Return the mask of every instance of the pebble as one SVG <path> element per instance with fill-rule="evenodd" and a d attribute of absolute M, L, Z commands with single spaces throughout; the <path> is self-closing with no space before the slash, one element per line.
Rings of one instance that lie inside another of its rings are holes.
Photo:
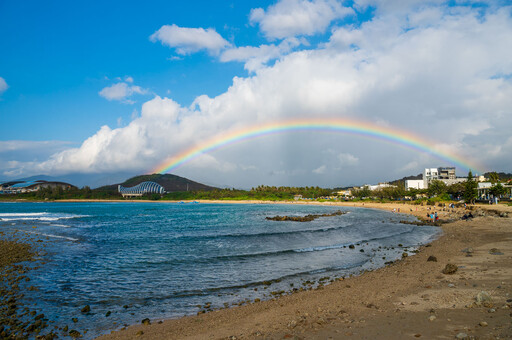
<path fill-rule="evenodd" d="M 436 320 L 437 319 L 435 315 L 430 315 L 432 316 L 429 316 L 428 320 L 431 321 L 431 322 Z"/>
<path fill-rule="evenodd" d="M 482 321 L 478 324 L 482 327 L 487 327 L 488 325 L 488 323 L 484 321 Z"/>
<path fill-rule="evenodd" d="M 137 332 L 136 335 L 138 337 L 143 335 L 145 333 L 141 330 Z"/>
<path fill-rule="evenodd" d="M 454 337 L 457 339 L 468 339 L 468 335 L 465 333 L 461 332 L 459 333 Z"/>
<path fill-rule="evenodd" d="M 447 285 L 449 286 L 447 287 L 451 288 L 455 288 L 455 285 L 451 283 Z"/>
<path fill-rule="evenodd" d="M 448 263 L 442 271 L 443 275 L 444 274 L 450 275 L 456 273 L 458 268 L 456 265 Z"/>
<path fill-rule="evenodd" d="M 487 311 L 490 313 L 495 313 L 496 311 L 496 309 L 492 308 L 491 308 Z"/>

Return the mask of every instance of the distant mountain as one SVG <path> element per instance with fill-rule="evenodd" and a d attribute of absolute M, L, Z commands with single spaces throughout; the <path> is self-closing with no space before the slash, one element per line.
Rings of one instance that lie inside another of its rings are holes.
<path fill-rule="evenodd" d="M 512 179 L 512 175 L 511 173 L 497 172 L 497 174 L 499 178 L 500 181 L 507 181 L 511 179 Z M 483 174 L 484 177 L 489 178 L 490 172 L 486 172 L 488 173 Z"/>
<path fill-rule="evenodd" d="M 147 181 L 152 181 L 157 183 L 163 186 L 167 192 L 186 191 L 208 191 L 217 189 L 217 188 L 203 184 L 178 176 L 170 174 L 152 174 L 150 175 L 141 175 L 133 177 L 129 179 L 122 183 L 111 185 L 103 186 L 96 189 L 96 190 L 109 191 L 117 191 L 119 184 L 125 187 L 132 187 L 140 183 Z"/>
<path fill-rule="evenodd" d="M 91 173 L 93 174 L 85 173 L 72 173 L 64 175 L 51 176 L 45 175 L 38 175 L 22 178 L 0 180 L 0 182 L 23 181 L 31 181 L 38 180 L 53 181 L 64 182 L 69 183 L 78 187 L 88 186 L 94 188 L 101 186 L 107 185 L 121 181 L 134 175 L 134 173 L 118 172 L 120 173 Z"/>
<path fill-rule="evenodd" d="M 421 180 L 423 177 L 422 173 L 417 175 L 407 176 L 400 179 L 399 179 L 392 181 L 389 182 L 390 185 L 394 185 L 396 186 L 402 184 L 400 185 L 405 185 L 406 180 Z"/>

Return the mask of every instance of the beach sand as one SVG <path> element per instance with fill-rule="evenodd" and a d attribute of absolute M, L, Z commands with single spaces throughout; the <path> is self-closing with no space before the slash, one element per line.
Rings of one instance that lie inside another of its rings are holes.
<path fill-rule="evenodd" d="M 430 245 L 422 247 L 417 255 L 409 256 L 386 267 L 354 277 L 342 279 L 318 289 L 300 292 L 274 299 L 172 320 L 151 320 L 151 325 L 138 324 L 99 338 L 102 339 L 341 339 L 409 339 L 413 338 L 436 339 L 470 338 L 487 339 L 512 339 L 512 211 L 512 206 L 474 206 L 472 212 L 476 217 L 467 221 L 458 220 L 442 225 L 444 235 Z M 390 210 L 400 208 L 401 212 L 424 217 L 428 212 L 437 211 L 441 220 L 460 218 L 466 211 L 462 208 L 445 211 L 438 207 L 433 210 L 426 206 L 395 204 L 364 203 L 363 207 Z M 454 274 L 442 274 L 446 264 L 453 264 L 458 268 Z M 361 203 L 346 202 L 332 205 L 363 206 Z M 490 300 L 476 303 L 477 296 L 486 297 L 488 293 Z M 436 256 L 437 262 L 426 260 L 431 256 Z M 498 217 L 503 212 L 507 212 L 509 217 Z"/>

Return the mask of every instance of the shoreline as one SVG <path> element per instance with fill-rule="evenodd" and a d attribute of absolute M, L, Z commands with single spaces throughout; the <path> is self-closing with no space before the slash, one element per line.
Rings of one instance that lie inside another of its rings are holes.
<path fill-rule="evenodd" d="M 335 202 L 278 202 L 284 204 L 310 204 L 359 207 L 389 210 L 401 208 L 400 213 L 407 213 L 421 218 L 435 207 L 441 220 L 456 217 L 456 221 L 442 225 L 443 235 L 429 244 L 420 247 L 418 254 L 407 257 L 390 265 L 352 277 L 338 280 L 326 286 L 247 305 L 218 310 L 195 316 L 186 316 L 176 319 L 152 320 L 153 325 L 139 324 L 98 337 L 98 339 L 226 339 L 280 339 L 284 338 L 307 339 L 323 339 L 344 336 L 360 339 L 372 338 L 451 337 L 464 333 L 469 336 L 478 336 L 494 334 L 503 338 L 512 337 L 511 315 L 512 295 L 512 219 L 500 217 L 495 212 L 512 213 L 512 208 L 507 206 L 473 206 L 476 217 L 468 221 L 457 220 L 467 210 L 463 208 L 447 209 L 430 206 L 416 206 L 403 203 Z M 493 300 L 486 307 L 474 305 L 476 295 L 487 290 Z M 443 274 L 442 270 L 448 262 L 458 266 L 458 271 L 452 275 Z M 262 201 L 234 201 L 234 203 L 278 203 Z M 199 201 L 203 203 L 232 203 L 231 201 Z M 492 248 L 500 250 L 501 255 L 494 255 L 489 253 Z M 429 256 L 435 256 L 438 261 L 427 261 Z"/>

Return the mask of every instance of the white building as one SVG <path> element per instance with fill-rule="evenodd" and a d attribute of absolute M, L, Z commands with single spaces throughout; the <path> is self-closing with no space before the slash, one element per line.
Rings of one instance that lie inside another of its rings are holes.
<path fill-rule="evenodd" d="M 424 180 L 422 179 L 420 180 L 406 180 L 405 183 L 405 190 L 416 189 L 425 189 Z"/>
<path fill-rule="evenodd" d="M 422 180 L 406 180 L 405 185 L 405 190 L 414 189 L 427 189 L 430 183 L 434 180 L 439 180 L 443 182 L 447 185 L 451 185 L 457 183 L 466 181 L 466 178 L 457 178 L 455 172 L 455 167 L 439 167 L 437 168 L 425 168 L 424 171 Z"/>

